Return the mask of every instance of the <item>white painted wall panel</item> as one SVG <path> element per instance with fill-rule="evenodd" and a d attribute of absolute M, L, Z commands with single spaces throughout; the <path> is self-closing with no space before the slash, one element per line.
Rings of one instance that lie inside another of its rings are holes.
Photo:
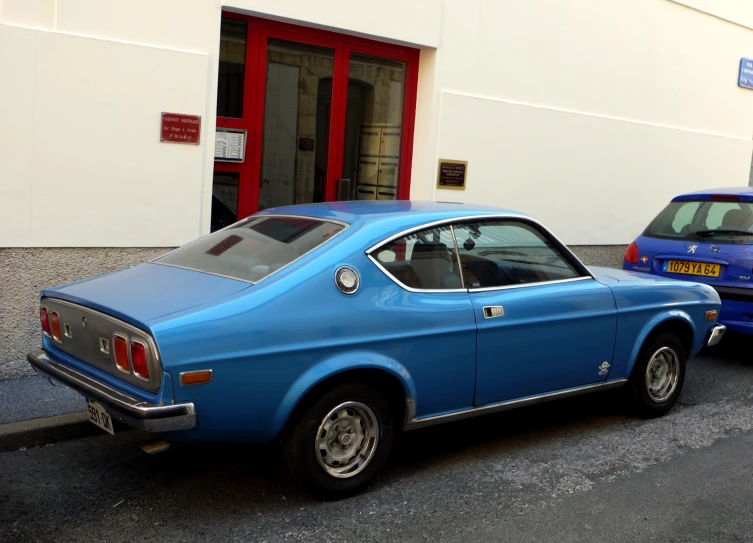
<path fill-rule="evenodd" d="M 26 31 L 33 34 L 36 56 L 33 91 L 35 98 L 33 113 L 17 126 L 33 125 L 34 140 L 31 173 L 31 204 L 25 209 L 32 223 L 30 238 L 6 242 L 11 246 L 168 246 L 180 244 L 198 236 L 204 164 L 204 147 L 159 143 L 160 110 L 202 115 L 206 108 L 207 56 L 53 33 Z M 205 122 L 202 127 L 202 139 L 214 137 Z"/>
<path fill-rule="evenodd" d="M 50 29 L 54 28 L 55 22 L 55 9 L 57 0 L 0 0 L 0 21 L 4 23 L 16 25 Z"/>
<path fill-rule="evenodd" d="M 531 214 L 543 222 L 567 244 L 628 244 L 670 199 L 678 193 L 711 187 L 728 186 L 730 179 L 746 179 L 749 172 L 753 141 L 710 135 L 670 128 L 463 95 L 447 92 L 442 97 L 438 152 L 440 158 L 469 160 L 468 188 L 464 191 L 435 190 L 434 199 L 503 206 Z"/>
<path fill-rule="evenodd" d="M 29 243 L 31 236 L 31 222 L 30 209 L 33 145 L 34 134 L 33 129 L 35 44 L 31 31 L 0 26 L 0 245 Z"/>
<path fill-rule="evenodd" d="M 218 49 L 219 21 L 221 14 L 221 6 L 218 0 L 63 0 L 58 2 L 57 11 L 57 30 L 63 32 L 184 50 L 213 53 Z"/>
<path fill-rule="evenodd" d="M 753 3 L 749 0 L 670 0 L 677 3 L 682 4 L 697 10 L 702 11 L 731 22 L 753 29 Z"/>
<path fill-rule="evenodd" d="M 749 138 L 753 133 L 753 92 L 738 88 L 736 84 L 741 56 L 753 55 L 753 32 L 665 0 L 532 0 L 525 2 L 478 0 L 446 0 L 438 83 L 440 88 L 530 103 Z"/>
<path fill-rule="evenodd" d="M 306 25 L 324 27 L 333 30 L 422 46 L 439 47 L 441 40 L 440 32 L 444 0 L 380 0 L 376 3 L 347 0 L 322 0 L 318 1 L 304 0 L 223 0 L 224 8 Z"/>

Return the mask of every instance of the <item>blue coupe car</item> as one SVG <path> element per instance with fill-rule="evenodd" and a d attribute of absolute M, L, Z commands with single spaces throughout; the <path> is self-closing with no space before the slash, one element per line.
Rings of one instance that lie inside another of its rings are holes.
<path fill-rule="evenodd" d="M 398 432 L 569 396 L 624 386 L 635 407 L 646 416 L 658 416 L 670 410 L 682 390 L 687 359 L 722 336 L 725 328 L 717 324 L 720 296 L 707 285 L 666 280 L 621 270 L 588 268 L 538 222 L 520 213 L 458 204 L 384 201 L 317 204 L 266 210 L 144 264 L 112 274 L 42 291 L 40 314 L 44 348 L 27 359 L 41 373 L 78 391 L 87 398 L 91 421 L 112 433 L 112 419 L 177 440 L 279 442 L 286 468 L 298 483 L 319 494 L 334 497 L 351 493 L 367 484 L 384 464 Z"/>
<path fill-rule="evenodd" d="M 720 295 L 722 306 L 719 321 L 731 332 L 753 334 L 753 230 L 753 187 L 716 189 L 685 194 L 675 197 L 648 226 L 644 232 L 628 247 L 624 258 L 623 269 L 648 273 L 664 277 L 690 280 L 711 285 Z"/>

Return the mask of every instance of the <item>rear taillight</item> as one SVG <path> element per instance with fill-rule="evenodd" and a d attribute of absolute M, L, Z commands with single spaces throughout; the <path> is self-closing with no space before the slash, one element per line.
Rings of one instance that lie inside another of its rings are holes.
<path fill-rule="evenodd" d="M 639 259 L 639 252 L 638 247 L 634 241 L 628 247 L 626 251 L 624 256 L 624 260 L 632 264 L 637 264 Z"/>
<path fill-rule="evenodd" d="M 114 334 L 112 342 L 116 365 L 120 369 L 126 372 L 130 372 L 130 365 L 128 355 L 128 346 L 126 338 Z"/>
<path fill-rule="evenodd" d="M 131 341 L 131 359 L 132 361 L 134 374 L 144 379 L 149 380 L 149 371 L 147 366 L 147 362 L 145 346 L 141 342 Z"/>
<path fill-rule="evenodd" d="M 45 308 L 40 308 L 40 320 L 43 331 L 47 336 L 51 335 L 51 330 L 50 326 L 48 310 Z"/>
<path fill-rule="evenodd" d="M 52 312 L 50 315 L 50 320 L 51 334 L 53 338 L 59 342 L 62 342 L 62 337 L 60 325 L 59 314 L 56 312 Z"/>

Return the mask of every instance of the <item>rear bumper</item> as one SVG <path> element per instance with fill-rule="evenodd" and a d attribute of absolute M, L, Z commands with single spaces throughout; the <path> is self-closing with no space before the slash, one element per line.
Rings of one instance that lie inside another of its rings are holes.
<path fill-rule="evenodd" d="M 152 432 L 166 432 L 193 429 L 197 426 L 196 416 L 193 403 L 184 403 L 168 405 L 155 405 L 125 394 L 116 390 L 50 358 L 44 351 L 27 354 L 27 360 L 38 373 L 59 382 L 83 395 L 104 405 L 108 413 L 114 419 L 134 428 Z"/>
<path fill-rule="evenodd" d="M 707 346 L 713 346 L 719 343 L 726 331 L 726 326 L 721 324 L 717 324 L 714 328 L 707 342 Z"/>

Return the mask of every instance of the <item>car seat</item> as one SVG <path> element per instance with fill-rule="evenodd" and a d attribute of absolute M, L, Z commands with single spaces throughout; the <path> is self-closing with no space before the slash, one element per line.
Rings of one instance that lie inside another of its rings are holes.
<path fill-rule="evenodd" d="M 410 261 L 411 266 L 420 280 L 423 289 L 446 289 L 461 288 L 461 281 L 454 267 L 453 260 L 448 248 L 444 243 L 416 243 L 413 248 Z"/>

